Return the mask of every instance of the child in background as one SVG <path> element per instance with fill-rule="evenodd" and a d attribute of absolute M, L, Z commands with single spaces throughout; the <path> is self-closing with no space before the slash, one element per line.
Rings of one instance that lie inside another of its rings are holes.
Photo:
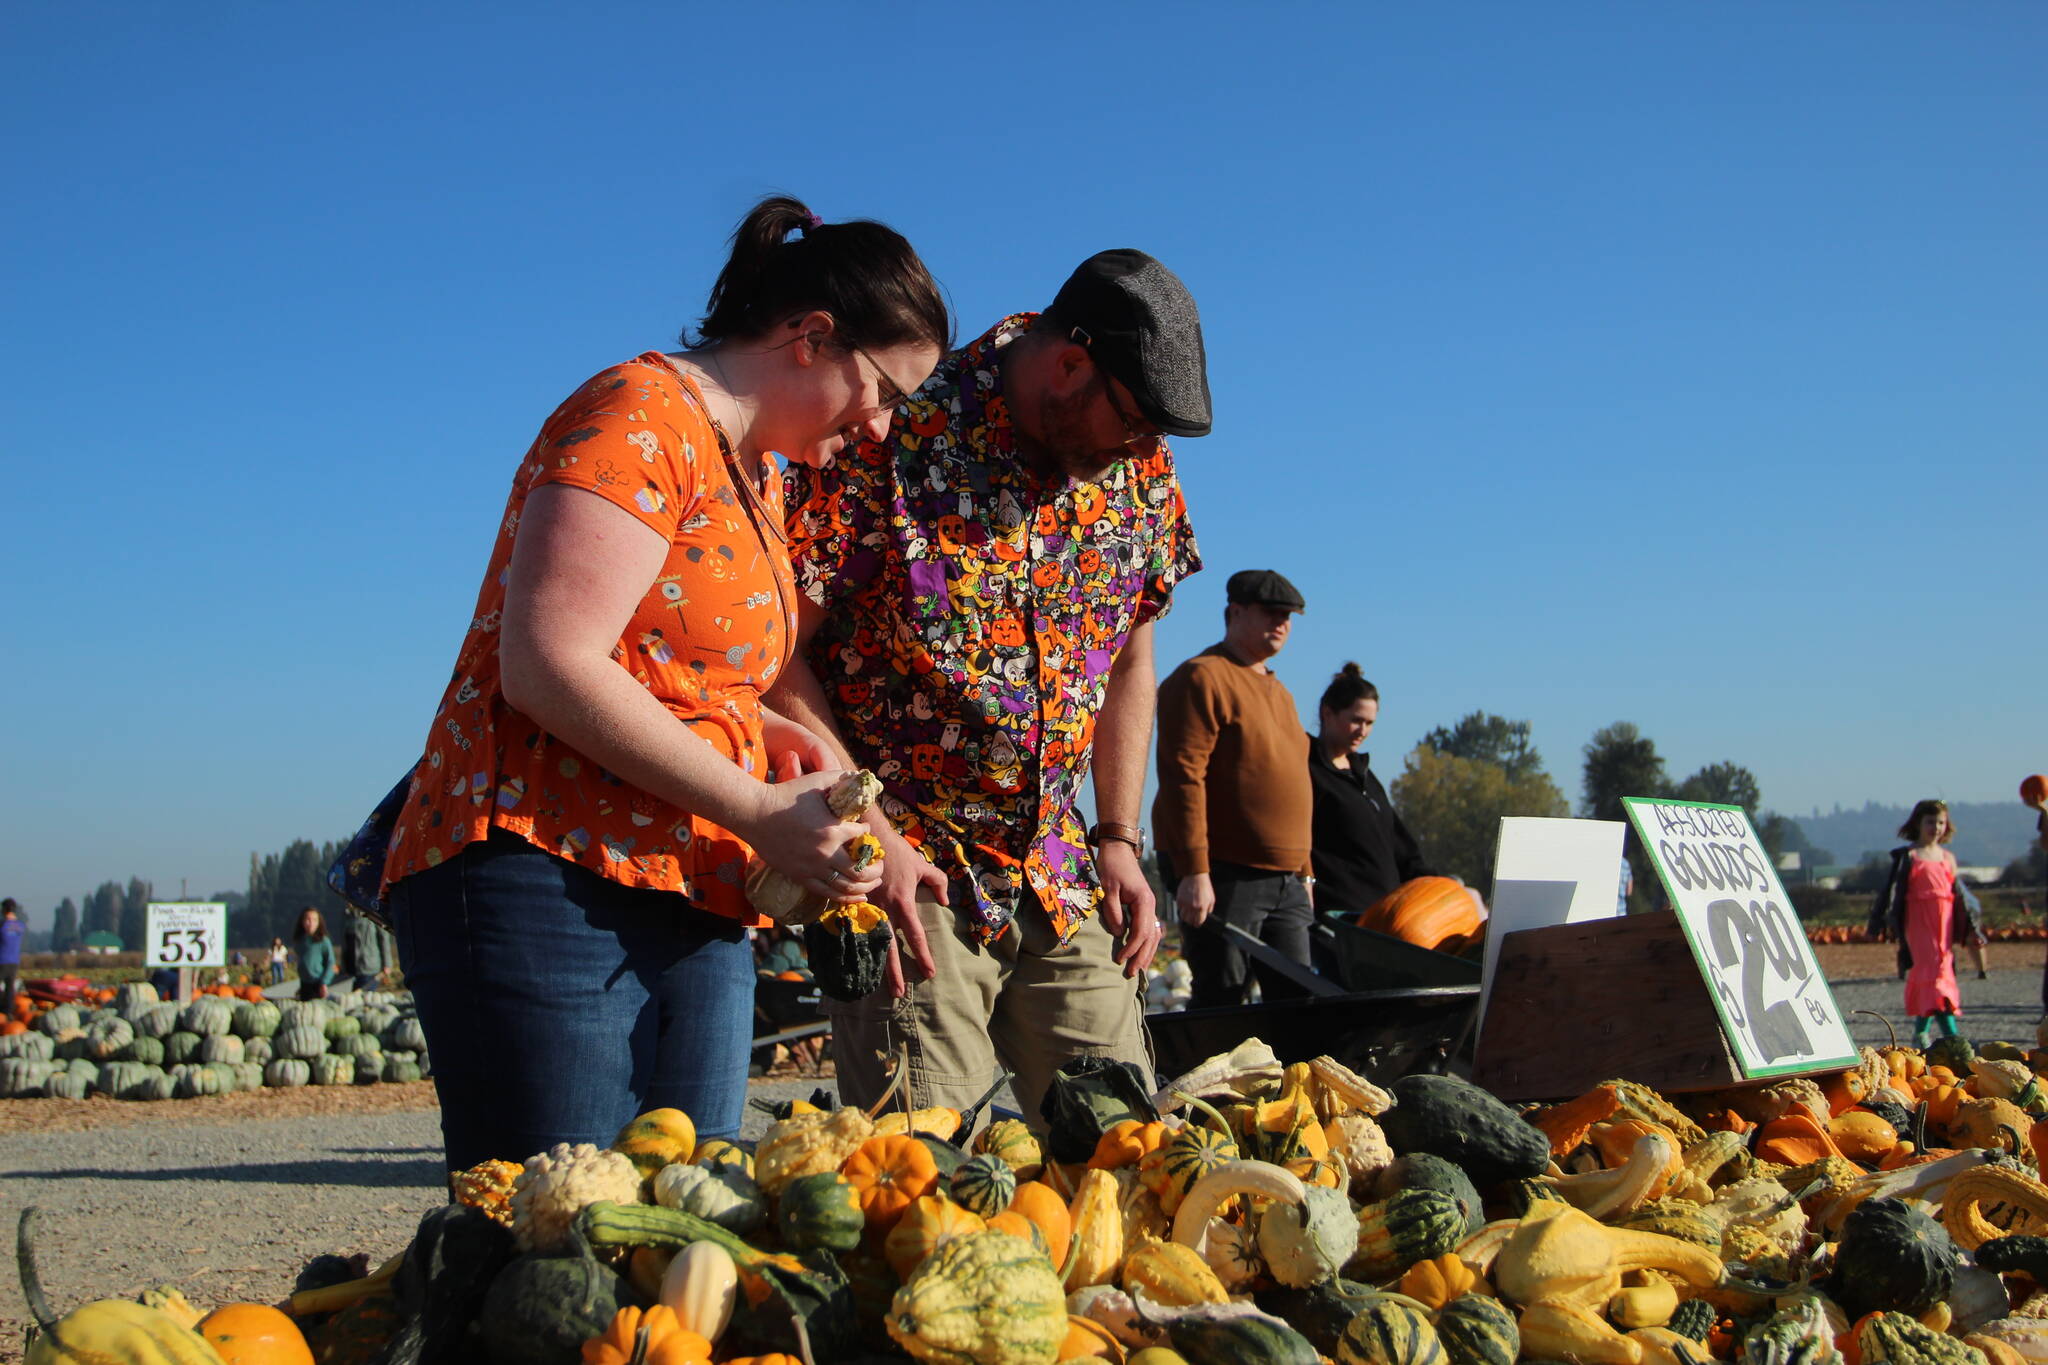
<path fill-rule="evenodd" d="M 1973 894 L 1958 878 L 1955 856 L 1945 847 L 1956 833 L 1945 802 L 1931 799 L 1919 801 L 1898 834 L 1912 843 L 1893 851 L 1890 871 L 1870 914 L 1871 932 L 1901 944 L 1902 965 L 1906 965 L 1905 1010 L 1913 1018 L 1915 1045 L 1925 1048 L 1937 1029 L 1943 1037 L 1957 1035 L 1960 998 L 1952 943 L 1966 934 L 1976 934 L 1981 911 Z M 1961 896 L 1965 918 L 1958 919 L 1956 901 Z"/>

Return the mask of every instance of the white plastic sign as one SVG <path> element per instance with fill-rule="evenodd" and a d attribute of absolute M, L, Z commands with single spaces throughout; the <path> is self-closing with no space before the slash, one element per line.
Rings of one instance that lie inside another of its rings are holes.
<path fill-rule="evenodd" d="M 150 902 L 147 906 L 145 964 L 151 967 L 219 967 L 225 965 L 225 931 L 227 908 L 224 903 L 168 902 Z"/>
<path fill-rule="evenodd" d="M 1739 1069 L 1748 1078 L 1855 1065 L 1858 1053 L 1783 886 L 1746 813 L 1737 806 L 1624 797 L 1624 806 L 1660 877 L 1708 985 Z"/>
<path fill-rule="evenodd" d="M 1482 1024 L 1501 944 L 1507 934 L 1521 930 L 1614 917 L 1618 912 L 1619 874 L 1625 824 L 1618 822 L 1536 817 L 1502 817 L 1497 847 L 1495 882 L 1483 960 L 1481 1006 Z"/>

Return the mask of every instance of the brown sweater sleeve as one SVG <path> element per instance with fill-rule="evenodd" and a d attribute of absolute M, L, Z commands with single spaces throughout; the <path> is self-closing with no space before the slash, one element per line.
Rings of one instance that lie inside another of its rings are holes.
<path fill-rule="evenodd" d="M 1181 877 L 1210 871 L 1207 815 L 1209 761 L 1215 746 L 1219 722 L 1218 697 L 1206 676 L 1190 662 L 1176 668 L 1159 690 L 1157 762 L 1159 785 L 1152 812 L 1157 844 Z"/>

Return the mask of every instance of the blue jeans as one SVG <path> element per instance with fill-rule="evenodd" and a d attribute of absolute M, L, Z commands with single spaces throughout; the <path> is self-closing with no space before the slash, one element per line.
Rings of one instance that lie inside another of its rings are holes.
<path fill-rule="evenodd" d="M 697 910 L 676 893 L 627 887 L 543 851 L 518 836 L 494 829 L 488 840 L 392 886 L 390 895 L 400 959 L 430 1050 L 449 1170 L 462 1170 L 490 1157 L 520 1161 L 559 1142 L 609 1145 L 626 1122 L 649 1109 L 674 1106 L 691 1116 L 700 1137 L 736 1137 L 742 1123 L 751 1042 L 755 969 L 746 931 L 736 921 Z"/>

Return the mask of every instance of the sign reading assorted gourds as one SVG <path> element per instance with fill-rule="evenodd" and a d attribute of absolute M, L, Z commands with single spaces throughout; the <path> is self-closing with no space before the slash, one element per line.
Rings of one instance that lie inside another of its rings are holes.
<path fill-rule="evenodd" d="M 1858 1053 L 1775 869 L 1745 811 L 1736 806 L 1624 797 L 1625 808 L 1660 877 L 1710 991 L 1741 1075 L 1752 1078 L 1854 1065 Z"/>

